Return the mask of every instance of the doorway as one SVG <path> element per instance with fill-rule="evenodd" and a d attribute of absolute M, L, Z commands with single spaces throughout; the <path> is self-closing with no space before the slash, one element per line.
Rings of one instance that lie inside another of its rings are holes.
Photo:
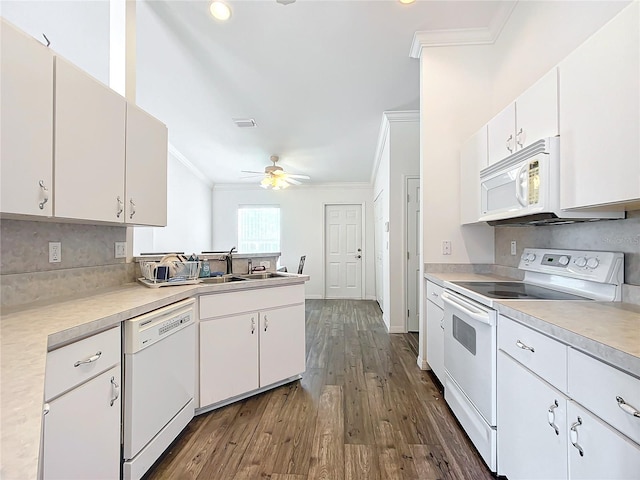
<path fill-rule="evenodd" d="M 419 289 L 421 284 L 420 277 L 420 241 L 419 237 L 420 213 L 420 177 L 407 177 L 406 182 L 407 197 L 406 214 L 407 267 L 406 271 L 407 301 L 407 330 L 410 332 L 419 332 Z"/>
<path fill-rule="evenodd" d="M 334 299 L 362 299 L 362 260 L 363 256 L 362 241 L 362 204 L 333 204 L 325 206 L 325 298 Z"/>

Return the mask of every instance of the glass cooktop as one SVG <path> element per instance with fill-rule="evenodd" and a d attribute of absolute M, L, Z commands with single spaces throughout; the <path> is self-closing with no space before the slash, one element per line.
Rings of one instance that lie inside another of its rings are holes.
<path fill-rule="evenodd" d="M 521 282 L 451 282 L 462 287 L 492 299 L 518 299 L 557 300 L 589 300 L 587 298 L 558 291 L 555 290 Z"/>

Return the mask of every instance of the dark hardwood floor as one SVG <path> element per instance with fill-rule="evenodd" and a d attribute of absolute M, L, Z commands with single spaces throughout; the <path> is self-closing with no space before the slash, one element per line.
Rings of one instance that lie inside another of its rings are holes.
<path fill-rule="evenodd" d="M 355 479 L 370 480 L 409 479 L 488 479 L 492 476 L 455 420 L 429 374 L 420 370 L 405 335 L 391 335 L 386 332 L 378 305 L 371 301 L 307 300 L 306 307 L 307 346 L 307 370 L 301 380 L 195 418 L 161 460 L 145 477 L 152 479 L 260 479 L 283 480 L 325 479 L 330 480 Z"/>

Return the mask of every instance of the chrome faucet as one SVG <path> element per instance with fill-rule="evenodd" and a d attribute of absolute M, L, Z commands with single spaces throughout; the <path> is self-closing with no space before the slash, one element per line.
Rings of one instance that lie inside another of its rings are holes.
<path fill-rule="evenodd" d="M 226 274 L 231 274 L 233 273 L 232 254 L 236 249 L 235 245 L 234 247 L 232 247 L 228 254 L 226 254 L 223 258 L 225 259 L 226 263 Z"/>

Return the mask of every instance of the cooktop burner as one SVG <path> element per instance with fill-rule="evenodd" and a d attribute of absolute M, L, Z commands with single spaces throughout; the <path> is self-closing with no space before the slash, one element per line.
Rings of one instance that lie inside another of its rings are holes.
<path fill-rule="evenodd" d="M 587 298 L 558 291 L 521 282 L 452 282 L 458 285 L 472 291 L 493 299 L 526 299 L 549 300 L 589 300 Z"/>

